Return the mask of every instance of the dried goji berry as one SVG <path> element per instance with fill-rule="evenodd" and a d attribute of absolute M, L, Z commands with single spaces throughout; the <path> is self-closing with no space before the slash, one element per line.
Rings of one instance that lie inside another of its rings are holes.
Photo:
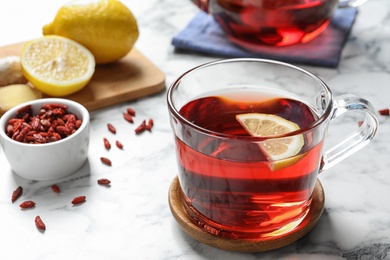
<path fill-rule="evenodd" d="M 34 201 L 28 200 L 30 201 L 25 201 L 23 202 L 19 205 L 22 209 L 31 208 L 35 206 L 36 205 Z"/>
<path fill-rule="evenodd" d="M 42 134 L 42 133 L 38 134 L 35 134 L 34 133 L 32 142 L 37 143 L 46 143 L 47 141 L 47 140 Z"/>
<path fill-rule="evenodd" d="M 41 126 L 48 128 L 52 125 L 51 124 L 49 120 L 45 119 L 41 119 L 40 122 Z"/>
<path fill-rule="evenodd" d="M 123 113 L 123 115 L 124 119 L 130 123 L 133 123 L 134 122 L 132 116 L 131 115 L 127 113 Z"/>
<path fill-rule="evenodd" d="M 56 126 L 55 129 L 63 138 L 68 136 L 72 134 L 72 130 L 69 127 L 60 125 L 58 126 Z"/>
<path fill-rule="evenodd" d="M 44 222 L 42 220 L 40 216 L 39 215 L 35 217 L 35 221 L 36 227 L 40 230 L 44 231 L 46 230 L 46 226 Z"/>
<path fill-rule="evenodd" d="M 111 148 L 111 145 L 107 138 L 103 138 L 105 148 L 108 150 Z"/>
<path fill-rule="evenodd" d="M 31 121 L 31 126 L 34 131 L 39 131 L 40 129 L 40 119 L 36 117 L 34 117 Z"/>
<path fill-rule="evenodd" d="M 28 106 L 25 106 L 17 110 L 16 115 L 17 118 L 25 118 L 32 114 L 32 106 L 30 105 L 26 105 Z"/>
<path fill-rule="evenodd" d="M 75 126 L 77 130 L 82 124 L 82 120 L 78 119 L 77 121 L 76 119 Z"/>
<path fill-rule="evenodd" d="M 135 110 L 131 108 L 127 108 L 127 113 L 132 116 L 136 116 L 136 114 Z"/>
<path fill-rule="evenodd" d="M 102 163 L 107 164 L 105 165 L 111 166 L 112 164 L 111 160 L 105 157 L 101 157 L 100 159 Z"/>
<path fill-rule="evenodd" d="M 144 121 L 135 129 L 135 133 L 138 134 L 139 134 L 146 130 L 146 120 L 142 120 Z"/>
<path fill-rule="evenodd" d="M 154 124 L 153 119 L 149 119 L 148 123 L 145 127 L 146 130 L 151 131 L 152 128 Z"/>
<path fill-rule="evenodd" d="M 21 131 L 18 131 L 16 135 L 12 138 L 15 140 L 20 142 L 24 142 L 25 137 L 26 137 L 28 132 L 31 130 L 31 126 L 26 123 L 23 123 L 22 126 Z"/>
<path fill-rule="evenodd" d="M 18 187 L 13 191 L 11 200 L 13 204 L 23 193 L 23 188 L 20 186 Z"/>
<path fill-rule="evenodd" d="M 71 203 L 74 205 L 76 205 L 82 203 L 86 201 L 86 196 L 77 196 L 79 197 L 75 197 L 72 201 Z"/>
<path fill-rule="evenodd" d="M 380 115 L 389 115 L 390 114 L 390 110 L 388 109 L 382 109 L 378 111 Z"/>
<path fill-rule="evenodd" d="M 114 134 L 116 134 L 116 129 L 112 124 L 108 123 L 107 126 L 109 131 L 113 133 Z"/>
<path fill-rule="evenodd" d="M 123 144 L 119 141 L 117 139 L 116 144 L 116 145 L 119 149 L 123 149 Z"/>
<path fill-rule="evenodd" d="M 54 192 L 59 193 L 60 191 L 60 187 L 59 189 L 58 185 L 54 184 L 51 186 L 51 188 Z"/>
<path fill-rule="evenodd" d="M 100 185 L 108 185 L 112 182 L 108 179 L 104 178 L 97 180 L 97 183 Z"/>

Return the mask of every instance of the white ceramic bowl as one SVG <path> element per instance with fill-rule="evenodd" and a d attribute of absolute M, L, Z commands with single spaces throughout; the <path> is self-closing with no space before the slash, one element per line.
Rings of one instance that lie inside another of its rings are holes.
<path fill-rule="evenodd" d="M 13 171 L 18 175 L 24 178 L 34 180 L 53 180 L 67 176 L 78 170 L 86 161 L 88 154 L 90 132 L 90 116 L 88 111 L 85 107 L 78 103 L 70 100 L 59 98 L 44 98 L 21 104 L 7 111 L 0 119 L 0 141 L 5 155 Z M 43 104 L 56 103 L 68 105 L 67 111 L 76 115 L 77 118 L 82 120 L 82 123 L 78 130 L 69 136 L 61 140 L 43 144 L 30 144 L 16 141 L 6 135 L 6 129 L 9 119 L 15 118 L 17 110 L 27 105 L 31 105 L 33 110 L 33 115 L 37 115 Z"/>

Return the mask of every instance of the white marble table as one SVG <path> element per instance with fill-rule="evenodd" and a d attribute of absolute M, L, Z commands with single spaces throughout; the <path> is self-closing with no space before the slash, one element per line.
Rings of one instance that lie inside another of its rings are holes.
<path fill-rule="evenodd" d="M 163 93 L 92 112 L 91 143 L 88 162 L 82 169 L 67 178 L 51 182 L 40 182 L 24 180 L 12 173 L 1 148 L 0 153 L 0 219 L 1 223 L 0 240 L 0 259 L 175 259 L 390 259 L 390 117 L 380 117 L 380 128 L 374 141 L 364 149 L 319 176 L 325 190 L 326 201 L 324 214 L 315 228 L 304 238 L 284 248 L 270 252 L 249 254 L 226 252 L 198 243 L 183 232 L 172 216 L 168 206 L 168 190 L 171 182 L 177 174 L 172 135 L 169 124 L 165 97 Z M 336 69 L 303 66 L 324 78 L 336 95 L 349 92 L 362 96 L 371 101 L 377 110 L 390 107 L 390 2 L 386 0 L 369 0 L 360 10 L 351 35 L 343 51 L 340 66 Z M 170 41 L 198 11 L 188 0 L 124 0 L 138 19 L 141 35 L 135 46 L 165 73 L 167 86 L 185 70 L 216 58 L 199 55 L 175 53 Z M 42 26 L 53 18 L 53 14 L 66 1 L 35 0 L 14 0 L 0 2 L 0 46 L 23 41 L 40 36 Z M 132 127 L 122 119 L 122 110 L 132 106 L 137 112 L 137 121 L 153 117 L 155 124 L 152 132 L 136 136 Z M 106 152 L 101 141 L 103 137 L 115 138 L 107 131 L 106 125 L 109 121 L 118 128 L 117 138 L 125 145 L 124 152 L 116 149 Z M 25 188 L 22 200 L 33 199 L 38 205 L 33 210 L 21 211 L 17 203 L 12 204 L 10 200 L 12 191 L 19 185 Z M 337 142 L 353 122 L 353 118 L 349 117 L 332 123 L 327 143 Z M 35 226 L 33 218 L 39 214 L 48 226 L 46 232 L 40 233 Z M 71 207 L 70 200 L 77 195 L 87 195 L 87 202 L 79 207 Z M 110 188 L 97 186 L 96 179 L 107 176 L 113 182 Z M 104 167 L 98 157 L 106 155 L 113 159 L 113 167 Z M 51 192 L 50 185 L 55 182 L 61 187 L 61 194 Z"/>

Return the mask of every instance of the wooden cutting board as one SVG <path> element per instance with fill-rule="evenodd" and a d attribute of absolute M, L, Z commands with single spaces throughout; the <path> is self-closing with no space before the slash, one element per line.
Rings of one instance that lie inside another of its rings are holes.
<path fill-rule="evenodd" d="M 78 102 L 84 105 L 90 111 L 102 108 L 146 96 L 159 92 L 165 89 L 165 74 L 137 50 L 134 49 L 120 60 L 111 64 L 101 65 L 97 65 L 94 75 L 88 85 L 78 92 L 64 97 Z M 0 57 L 15 55 L 19 56 L 23 47 L 24 43 L 18 43 L 16 44 L 0 47 Z"/>

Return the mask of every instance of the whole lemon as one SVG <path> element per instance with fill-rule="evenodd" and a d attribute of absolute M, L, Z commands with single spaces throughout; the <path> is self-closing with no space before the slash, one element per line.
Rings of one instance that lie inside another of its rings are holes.
<path fill-rule="evenodd" d="M 93 53 L 97 64 L 109 63 L 118 60 L 127 54 L 133 47 L 139 35 L 139 32 L 136 19 L 128 8 L 118 0 L 73 0 L 62 6 L 58 11 L 53 21 L 43 27 L 43 35 L 59 35 L 73 40 L 83 45 Z"/>

